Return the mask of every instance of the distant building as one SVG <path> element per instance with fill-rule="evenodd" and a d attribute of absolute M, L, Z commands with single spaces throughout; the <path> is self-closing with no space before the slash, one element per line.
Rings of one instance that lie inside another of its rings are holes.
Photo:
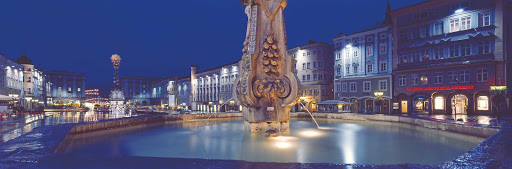
<path fill-rule="evenodd" d="M 13 97 L 17 101 L 12 101 L 8 103 L 10 108 L 16 108 L 23 107 L 22 102 L 22 97 L 24 89 L 23 80 L 23 73 L 24 67 L 12 60 L 0 54 L 0 67 L 3 69 L 0 69 L 0 95 Z"/>
<path fill-rule="evenodd" d="M 431 0 L 392 11 L 393 27 L 393 45 L 394 97 L 394 107 L 397 113 L 455 114 L 489 114 L 493 112 L 493 93 L 489 89 L 492 84 L 510 85 L 510 78 L 510 71 L 507 64 L 510 59 L 510 53 L 506 46 L 510 46 L 510 41 L 505 36 L 510 32 L 510 15 L 510 2 L 503 0 Z"/>
<path fill-rule="evenodd" d="M 129 76 L 120 78 L 120 83 L 122 87 L 123 93 L 127 104 L 138 106 L 148 106 L 152 105 L 150 101 L 153 95 L 153 89 L 152 84 L 164 80 L 164 78 L 146 77 Z M 156 88 L 154 94 L 160 93 L 161 89 Z"/>
<path fill-rule="evenodd" d="M 78 73 L 62 71 L 48 70 L 42 70 L 43 73 L 48 81 L 50 85 L 46 85 L 52 89 L 43 89 L 47 92 L 51 92 L 46 94 L 47 100 L 46 98 L 47 105 L 53 104 L 58 105 L 65 105 L 70 106 L 74 103 L 82 104 L 85 103 L 85 91 L 86 75 L 82 73 Z"/>
<path fill-rule="evenodd" d="M 36 69 L 32 63 L 32 61 L 26 56 L 24 55 L 17 59 L 17 63 L 23 66 L 23 72 L 22 77 L 23 75 L 24 92 L 23 96 L 24 98 L 23 103 L 25 110 L 34 110 L 40 106 L 44 106 L 44 101 L 45 99 L 43 94 L 44 92 L 43 86 L 44 82 L 43 83 L 44 78 L 42 72 Z"/>
<path fill-rule="evenodd" d="M 352 112 L 359 113 L 389 113 L 391 110 L 390 104 L 392 96 L 392 50 L 391 52 L 392 40 L 391 35 L 392 29 L 388 26 L 376 26 L 378 27 L 350 34 L 341 34 L 334 38 L 335 48 L 335 72 L 334 88 L 335 97 L 339 100 L 353 103 Z"/>
<path fill-rule="evenodd" d="M 190 109 L 195 110 L 208 112 L 225 111 L 239 111 L 239 105 L 237 105 L 233 102 L 226 103 L 231 97 L 233 88 L 232 88 L 234 80 L 238 77 L 238 61 L 230 63 L 202 71 L 198 71 L 199 67 L 197 66 L 192 66 L 190 80 L 191 78 L 191 92 L 192 98 L 190 104 Z"/>
<path fill-rule="evenodd" d="M 85 90 L 86 100 L 86 102 L 91 103 L 99 103 L 100 98 L 99 89 L 91 89 L 89 90 Z"/>
<path fill-rule="evenodd" d="M 317 108 L 315 103 L 322 101 L 333 99 L 333 84 L 332 86 L 333 78 L 333 47 L 327 43 L 311 41 L 308 44 L 289 49 L 288 54 L 292 55 L 295 59 L 295 70 L 301 85 L 301 100 L 309 110 L 316 111 Z M 297 111 L 304 109 L 298 104 L 291 109 Z"/>
<path fill-rule="evenodd" d="M 182 109 L 191 110 L 191 105 L 192 97 L 191 93 L 192 89 L 191 85 L 190 76 L 185 76 L 187 77 L 182 77 L 177 79 L 176 81 L 177 87 L 176 98 L 177 108 Z"/>

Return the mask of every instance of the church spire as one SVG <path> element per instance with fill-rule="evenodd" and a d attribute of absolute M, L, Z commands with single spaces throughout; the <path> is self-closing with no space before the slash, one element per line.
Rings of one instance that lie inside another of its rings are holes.
<path fill-rule="evenodd" d="M 390 1 L 388 0 L 386 11 L 385 15 L 385 19 L 382 23 L 382 25 L 391 25 L 392 23 L 391 12 L 391 8 Z"/>

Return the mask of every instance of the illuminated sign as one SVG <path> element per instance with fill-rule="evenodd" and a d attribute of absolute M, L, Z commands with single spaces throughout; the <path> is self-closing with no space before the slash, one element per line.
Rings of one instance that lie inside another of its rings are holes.
<path fill-rule="evenodd" d="M 495 91 L 502 91 L 507 89 L 507 86 L 490 86 L 490 90 Z"/>
<path fill-rule="evenodd" d="M 465 90 L 474 89 L 474 85 L 470 85 L 466 86 L 455 86 L 447 87 L 449 86 L 433 87 L 425 87 L 411 88 L 407 88 L 408 93 L 409 92 L 414 91 L 431 91 L 448 90 Z"/>

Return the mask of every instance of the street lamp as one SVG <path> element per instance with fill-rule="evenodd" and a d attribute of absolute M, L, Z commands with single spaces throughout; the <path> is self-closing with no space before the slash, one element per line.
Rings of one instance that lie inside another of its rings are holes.
<path fill-rule="evenodd" d="M 376 91 L 375 93 L 374 91 L 374 94 L 376 98 L 376 103 L 379 107 L 379 113 L 381 112 L 381 108 L 382 100 L 381 100 L 384 93 L 380 91 Z"/>

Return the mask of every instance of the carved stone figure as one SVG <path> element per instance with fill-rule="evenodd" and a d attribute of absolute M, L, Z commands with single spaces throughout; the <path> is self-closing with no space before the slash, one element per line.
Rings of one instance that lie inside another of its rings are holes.
<path fill-rule="evenodd" d="M 298 101 L 299 83 L 296 76 L 293 72 L 294 68 L 294 60 L 287 52 L 286 36 L 284 23 L 283 12 L 287 4 L 287 0 L 240 0 L 246 7 L 245 12 L 248 17 L 247 31 L 246 38 L 244 42 L 243 55 L 239 65 L 239 75 L 234 84 L 234 99 L 243 106 L 243 117 L 245 121 L 245 128 L 253 132 L 265 132 L 269 130 L 277 130 L 286 131 L 289 127 L 290 112 L 291 106 Z"/>

